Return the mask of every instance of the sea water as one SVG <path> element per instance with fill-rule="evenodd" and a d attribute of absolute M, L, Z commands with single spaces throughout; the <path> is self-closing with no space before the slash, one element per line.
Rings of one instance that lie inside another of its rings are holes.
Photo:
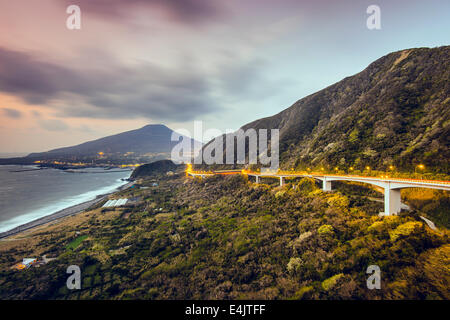
<path fill-rule="evenodd" d="M 98 195 L 108 193 L 127 183 L 124 179 L 129 178 L 131 171 L 118 169 L 88 168 L 71 171 L 52 169 L 32 170 L 38 168 L 33 166 L 7 165 L 0 167 L 0 232 L 6 231 L 28 222 L 51 214 L 63 209 L 86 201 L 93 200 Z"/>

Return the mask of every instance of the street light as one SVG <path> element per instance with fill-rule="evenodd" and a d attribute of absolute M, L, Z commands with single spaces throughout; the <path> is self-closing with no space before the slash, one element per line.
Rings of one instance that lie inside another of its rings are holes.
<path fill-rule="evenodd" d="M 422 164 L 420 164 L 416 166 L 415 171 L 415 175 L 417 173 L 416 170 L 416 168 L 420 168 L 418 169 L 423 170 L 425 169 L 425 166 Z M 423 176 L 421 176 L 421 179 L 423 179 Z"/>

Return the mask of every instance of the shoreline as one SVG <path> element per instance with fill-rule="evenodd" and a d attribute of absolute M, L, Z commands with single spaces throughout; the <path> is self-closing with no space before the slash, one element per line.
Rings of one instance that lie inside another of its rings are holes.
<path fill-rule="evenodd" d="M 0 233 L 0 239 L 4 239 L 11 236 L 31 229 L 65 217 L 72 216 L 83 212 L 90 207 L 102 201 L 112 194 L 116 192 L 124 190 L 130 188 L 135 182 L 131 181 L 119 187 L 112 192 L 105 194 L 96 195 L 95 199 L 90 200 L 71 206 L 50 214 L 46 216 L 36 219 L 13 228 L 13 229 Z"/>

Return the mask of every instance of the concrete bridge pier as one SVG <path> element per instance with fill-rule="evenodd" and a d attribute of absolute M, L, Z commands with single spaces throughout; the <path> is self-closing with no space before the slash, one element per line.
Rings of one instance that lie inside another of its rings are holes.
<path fill-rule="evenodd" d="M 284 179 L 286 179 L 284 177 L 280 177 L 280 186 L 283 186 L 285 183 Z"/>
<path fill-rule="evenodd" d="M 259 184 L 259 176 L 255 176 L 255 183 L 258 184 Z"/>
<path fill-rule="evenodd" d="M 388 216 L 391 215 L 399 213 L 401 210 L 401 193 L 399 189 L 391 189 L 388 187 L 386 187 L 384 193 L 384 215 Z"/>
<path fill-rule="evenodd" d="M 325 179 L 324 177 L 323 184 L 323 191 L 330 191 L 332 190 L 331 185 L 331 181 L 327 181 L 326 177 Z"/>

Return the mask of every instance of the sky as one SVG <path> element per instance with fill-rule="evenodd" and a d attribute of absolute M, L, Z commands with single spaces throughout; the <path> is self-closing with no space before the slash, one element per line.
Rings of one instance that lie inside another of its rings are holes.
<path fill-rule="evenodd" d="M 450 44 L 450 1 L 442 0 L 328 0 L 84 0 L 0 0 L 0 153 L 21 153 L 43 151 L 76 144 L 152 124 L 162 123 L 175 130 L 182 129 L 193 131 L 194 121 L 203 121 L 203 129 L 237 129 L 248 122 L 280 112 L 298 100 L 362 70 L 375 60 L 391 52 L 414 47 L 435 47 Z M 77 4 L 81 11 L 81 30 L 67 29 L 67 6 Z M 380 7 L 381 30 L 368 30 L 366 23 L 369 15 L 366 11 L 371 4 Z"/>

